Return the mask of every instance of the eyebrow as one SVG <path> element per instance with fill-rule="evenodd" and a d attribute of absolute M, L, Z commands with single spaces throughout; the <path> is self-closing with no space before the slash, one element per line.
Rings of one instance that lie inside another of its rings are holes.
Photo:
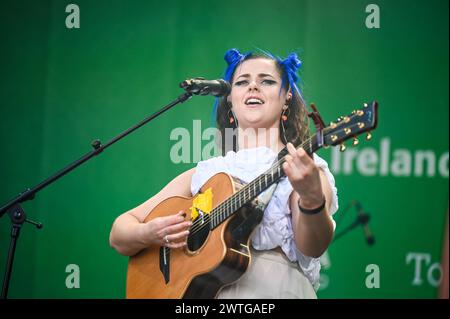
<path fill-rule="evenodd" d="M 259 76 L 257 77 L 264 77 L 269 76 L 275 79 L 275 77 L 270 74 L 265 73 L 261 73 L 257 75 Z M 240 77 L 244 77 L 246 78 L 250 77 L 250 74 L 245 74 L 238 76 L 236 79 L 236 80 L 240 78 Z"/>

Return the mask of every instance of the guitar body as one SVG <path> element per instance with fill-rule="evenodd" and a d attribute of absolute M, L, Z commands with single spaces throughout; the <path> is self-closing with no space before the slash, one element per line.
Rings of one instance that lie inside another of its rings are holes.
<path fill-rule="evenodd" d="M 169 262 L 169 279 L 167 283 L 160 268 L 161 248 L 156 246 L 145 249 L 136 255 L 130 258 L 128 266 L 126 298 L 158 298 L 162 299 L 183 298 L 214 298 L 221 288 L 238 280 L 247 269 L 250 261 L 249 239 L 253 230 L 262 219 L 262 213 L 256 214 L 249 204 L 240 209 L 232 216 L 212 230 L 208 227 L 203 227 L 202 231 L 198 233 L 202 242 L 195 251 L 191 251 L 188 247 L 180 249 L 166 249 L 170 251 Z M 201 194 L 211 187 L 213 195 L 213 208 L 217 206 L 231 196 L 243 186 L 240 181 L 224 173 L 218 173 L 209 179 L 200 190 Z M 164 200 L 152 210 L 145 220 L 147 222 L 155 218 L 171 215 L 181 210 L 185 211 L 189 220 L 193 198 L 177 196 Z"/>

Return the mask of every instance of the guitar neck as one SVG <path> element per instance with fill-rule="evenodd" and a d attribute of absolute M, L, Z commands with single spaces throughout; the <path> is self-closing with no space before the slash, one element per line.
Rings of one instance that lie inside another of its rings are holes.
<path fill-rule="evenodd" d="M 211 211 L 211 228 L 213 229 L 218 226 L 228 218 L 234 214 L 237 210 L 255 198 L 275 183 L 285 176 L 282 165 L 285 161 L 284 156 L 288 154 L 286 147 L 278 154 L 278 160 L 269 169 L 249 183 L 247 184 L 241 189 Z M 322 132 L 318 132 L 310 137 L 303 143 L 295 148 L 302 147 L 307 153 L 311 155 L 323 146 Z"/>

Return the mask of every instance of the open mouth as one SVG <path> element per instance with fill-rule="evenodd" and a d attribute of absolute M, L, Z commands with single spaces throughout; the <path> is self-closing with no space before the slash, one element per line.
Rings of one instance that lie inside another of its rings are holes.
<path fill-rule="evenodd" d="M 258 98 L 253 97 L 249 97 L 251 98 L 248 98 L 245 102 L 246 105 L 253 106 L 260 105 L 264 104 L 264 101 Z"/>

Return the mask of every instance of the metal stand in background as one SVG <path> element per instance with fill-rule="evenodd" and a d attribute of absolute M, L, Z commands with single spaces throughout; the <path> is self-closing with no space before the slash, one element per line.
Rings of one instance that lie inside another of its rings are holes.
<path fill-rule="evenodd" d="M 340 232 L 334 236 L 333 242 L 337 240 L 353 229 L 360 225 L 363 226 L 365 238 L 368 245 L 371 246 L 375 244 L 375 239 L 368 226 L 368 223 L 370 219 L 370 215 L 366 212 L 363 212 L 361 204 L 357 201 L 353 199 L 347 206 L 340 215 L 339 222 L 348 210 L 352 207 L 356 207 L 357 217 L 355 221 L 345 228 Z"/>
<path fill-rule="evenodd" d="M 9 210 L 8 214 L 11 220 L 12 225 L 11 228 L 11 238 L 8 253 L 6 266 L 3 283 L 1 296 L 3 300 L 7 297 L 12 268 L 15 252 L 17 241 L 19 237 L 21 228 L 24 222 L 27 222 L 36 226 L 36 228 L 40 229 L 43 227 L 42 223 L 33 221 L 28 219 L 24 211 L 20 205 L 16 205 Z"/>
<path fill-rule="evenodd" d="M 187 92 L 181 95 L 175 100 L 139 123 L 120 134 L 104 145 L 101 144 L 100 140 L 94 140 L 91 144 L 93 150 L 64 168 L 52 176 L 48 178 L 36 186 L 32 188 L 27 189 L 16 197 L 8 202 L 0 208 L 0 219 L 6 212 L 10 216 L 12 224 L 11 227 L 11 239 L 7 259 L 1 295 L 1 299 L 7 299 L 9 284 L 11 276 L 16 246 L 20 233 L 21 228 L 24 222 L 28 222 L 35 225 L 38 228 L 42 228 L 42 224 L 28 219 L 21 205 L 23 202 L 34 199 L 35 194 L 90 159 L 99 154 L 105 149 L 129 134 L 147 123 L 177 104 L 182 103 L 191 98 L 193 94 L 203 95 L 203 91 L 199 90 L 194 92 Z"/>

